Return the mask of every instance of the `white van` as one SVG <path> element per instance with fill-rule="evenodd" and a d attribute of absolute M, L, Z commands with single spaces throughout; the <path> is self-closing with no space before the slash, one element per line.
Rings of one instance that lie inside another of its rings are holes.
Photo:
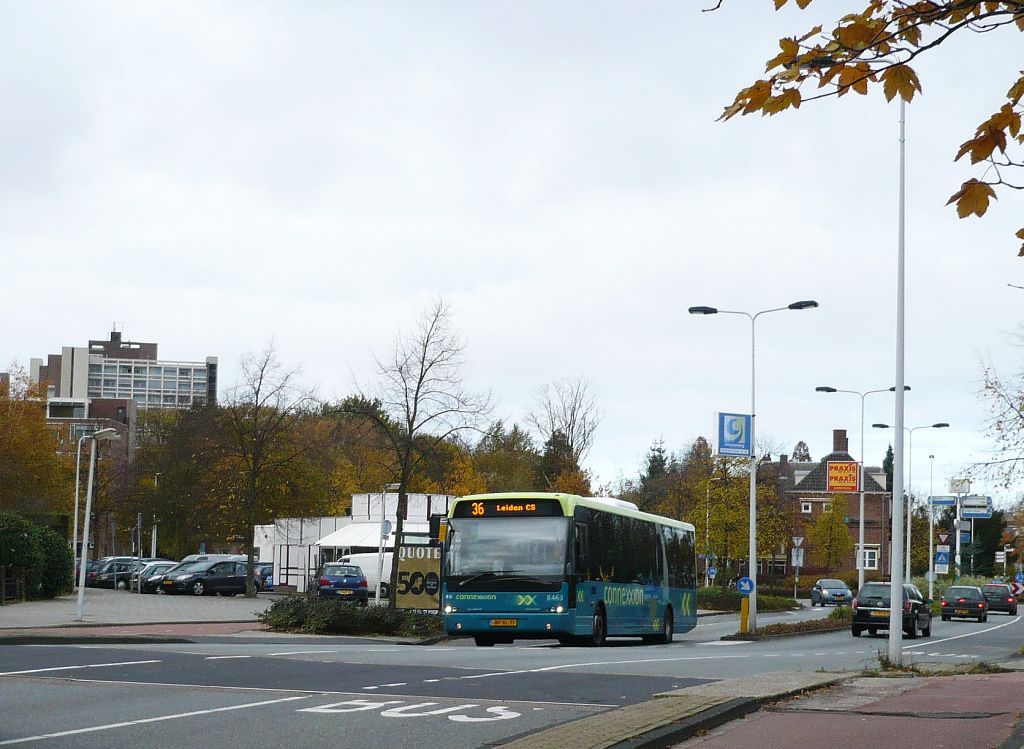
<path fill-rule="evenodd" d="M 374 597 L 377 589 L 378 579 L 377 575 L 378 563 L 378 552 L 373 552 L 344 555 L 339 561 L 343 563 L 356 565 L 360 567 L 367 581 L 370 597 Z M 389 585 L 392 568 L 393 548 L 384 550 L 383 559 L 383 582 L 381 600 L 387 599 L 389 595 Z"/>
<path fill-rule="evenodd" d="M 219 561 L 247 561 L 247 555 L 241 554 L 192 554 L 184 557 L 179 564 L 183 563 L 192 562 Z"/>

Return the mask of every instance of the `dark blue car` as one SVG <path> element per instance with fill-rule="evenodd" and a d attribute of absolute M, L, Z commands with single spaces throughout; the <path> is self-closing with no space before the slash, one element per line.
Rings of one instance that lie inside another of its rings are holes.
<path fill-rule="evenodd" d="M 360 567 L 354 565 L 339 563 L 327 563 L 321 569 L 315 580 L 315 587 L 318 597 L 327 597 L 346 601 L 357 602 L 361 605 L 366 606 L 368 598 L 368 583 Z"/>

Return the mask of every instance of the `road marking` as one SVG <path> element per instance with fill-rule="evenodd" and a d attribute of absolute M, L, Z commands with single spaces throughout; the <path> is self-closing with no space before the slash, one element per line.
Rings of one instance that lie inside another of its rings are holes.
<path fill-rule="evenodd" d="M 16 671 L 0 672 L 0 676 L 18 675 L 80 669 L 108 667 L 160 663 L 160 660 L 144 660 L 140 661 L 134 661 L 106 663 L 44 668 Z"/>
<path fill-rule="evenodd" d="M 305 699 L 309 699 L 313 695 L 302 695 L 261 701 L 253 703 L 185 712 L 102 725 L 0 741 L 1 746 L 32 742 L 61 737 L 70 736 L 144 724 L 189 717 L 258 707 L 285 702 Z"/>
<path fill-rule="evenodd" d="M 391 683 L 379 685 L 381 687 L 396 687 L 405 686 L 408 684 L 404 682 L 401 683 Z"/>
<path fill-rule="evenodd" d="M 210 660 L 233 659 L 244 659 L 251 658 L 251 655 L 219 655 L 217 656 L 208 656 L 204 657 L 204 660 Z"/>
<path fill-rule="evenodd" d="M 361 697 L 361 692 L 331 690 L 317 690 L 267 687 L 252 687 L 200 684 L 131 681 L 127 680 L 90 679 L 71 677 L 63 677 L 63 681 L 87 684 L 127 685 L 145 687 L 182 687 L 199 690 L 253 692 L 296 694 L 314 697 L 338 695 L 342 696 Z M 624 705 L 618 704 L 544 701 L 516 699 L 499 701 L 482 699 L 481 702 L 503 704 L 507 703 L 537 705 L 595 708 L 618 708 Z M 381 697 L 396 697 L 406 699 L 418 698 L 437 699 L 437 695 L 392 695 L 382 694 Z M 458 677 L 447 677 L 452 680 Z"/>
<path fill-rule="evenodd" d="M 291 651 L 272 653 L 265 654 L 266 657 L 313 654 L 324 654 L 338 652 L 335 648 L 331 650 L 315 650 L 295 651 Z"/>
<path fill-rule="evenodd" d="M 950 641 L 981 634 L 992 631 L 1017 623 L 1022 618 L 1019 616 L 1012 620 L 996 626 L 981 630 L 970 632 L 960 635 L 937 640 L 933 640 L 928 644 L 937 644 Z M 920 645 L 905 645 L 903 649 L 911 649 Z"/>

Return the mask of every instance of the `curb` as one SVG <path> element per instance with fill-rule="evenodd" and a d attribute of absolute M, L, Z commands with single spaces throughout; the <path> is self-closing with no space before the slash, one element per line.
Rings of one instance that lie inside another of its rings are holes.
<path fill-rule="evenodd" d="M 11 636 L 0 636 L 0 645 L 95 644 L 190 644 L 196 641 L 182 636 L 161 636 L 127 635 L 119 636 L 97 635 L 13 635 Z"/>
<path fill-rule="evenodd" d="M 849 629 L 849 625 L 828 629 L 807 630 L 796 632 L 779 633 L 764 635 L 742 635 L 738 634 L 721 636 L 719 640 L 732 641 L 745 641 L 754 642 L 759 641 L 790 638 L 804 635 L 827 634 L 825 633 L 840 632 Z"/>
<path fill-rule="evenodd" d="M 653 730 L 639 737 L 614 744 L 615 749 L 665 749 L 693 737 L 702 731 L 709 730 L 757 711 L 761 707 L 757 698 L 734 698 L 682 719 L 670 725 Z"/>
<path fill-rule="evenodd" d="M 83 628 L 143 627 L 152 626 L 159 626 L 182 625 L 181 620 L 169 621 L 123 622 L 116 623 L 112 622 L 95 623 L 87 622 L 77 622 L 62 624 L 56 624 L 29 626 L 22 626 L 0 627 L 0 638 L 5 631 L 48 630 L 71 630 Z M 258 619 L 230 619 L 228 620 L 207 620 L 191 622 L 191 624 L 201 625 L 210 624 L 262 624 Z"/>

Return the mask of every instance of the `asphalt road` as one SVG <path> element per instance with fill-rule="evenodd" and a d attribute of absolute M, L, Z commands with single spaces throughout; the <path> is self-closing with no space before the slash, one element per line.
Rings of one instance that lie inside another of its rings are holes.
<path fill-rule="evenodd" d="M 0 646 L 0 746 L 27 744 L 49 747 L 205 747 L 214 745 L 312 747 L 406 747 L 440 740 L 454 748 L 490 745 L 558 723 L 645 700 L 658 693 L 709 680 L 791 670 L 850 670 L 877 667 L 877 653 L 887 651 L 886 636 L 853 638 L 848 631 L 750 643 L 719 640 L 736 629 L 735 617 L 710 617 L 670 646 L 650 646 L 624 639 L 599 649 L 560 646 L 551 642 L 522 642 L 481 649 L 464 640 L 430 646 L 400 645 L 350 638 L 211 637 L 189 644 Z M 907 661 L 965 662 L 1006 659 L 1024 640 L 1022 617 L 991 616 L 987 623 L 935 621 L 932 636 L 903 643 Z M 826 615 L 819 610 L 789 615 L 762 615 L 761 623 Z"/>

